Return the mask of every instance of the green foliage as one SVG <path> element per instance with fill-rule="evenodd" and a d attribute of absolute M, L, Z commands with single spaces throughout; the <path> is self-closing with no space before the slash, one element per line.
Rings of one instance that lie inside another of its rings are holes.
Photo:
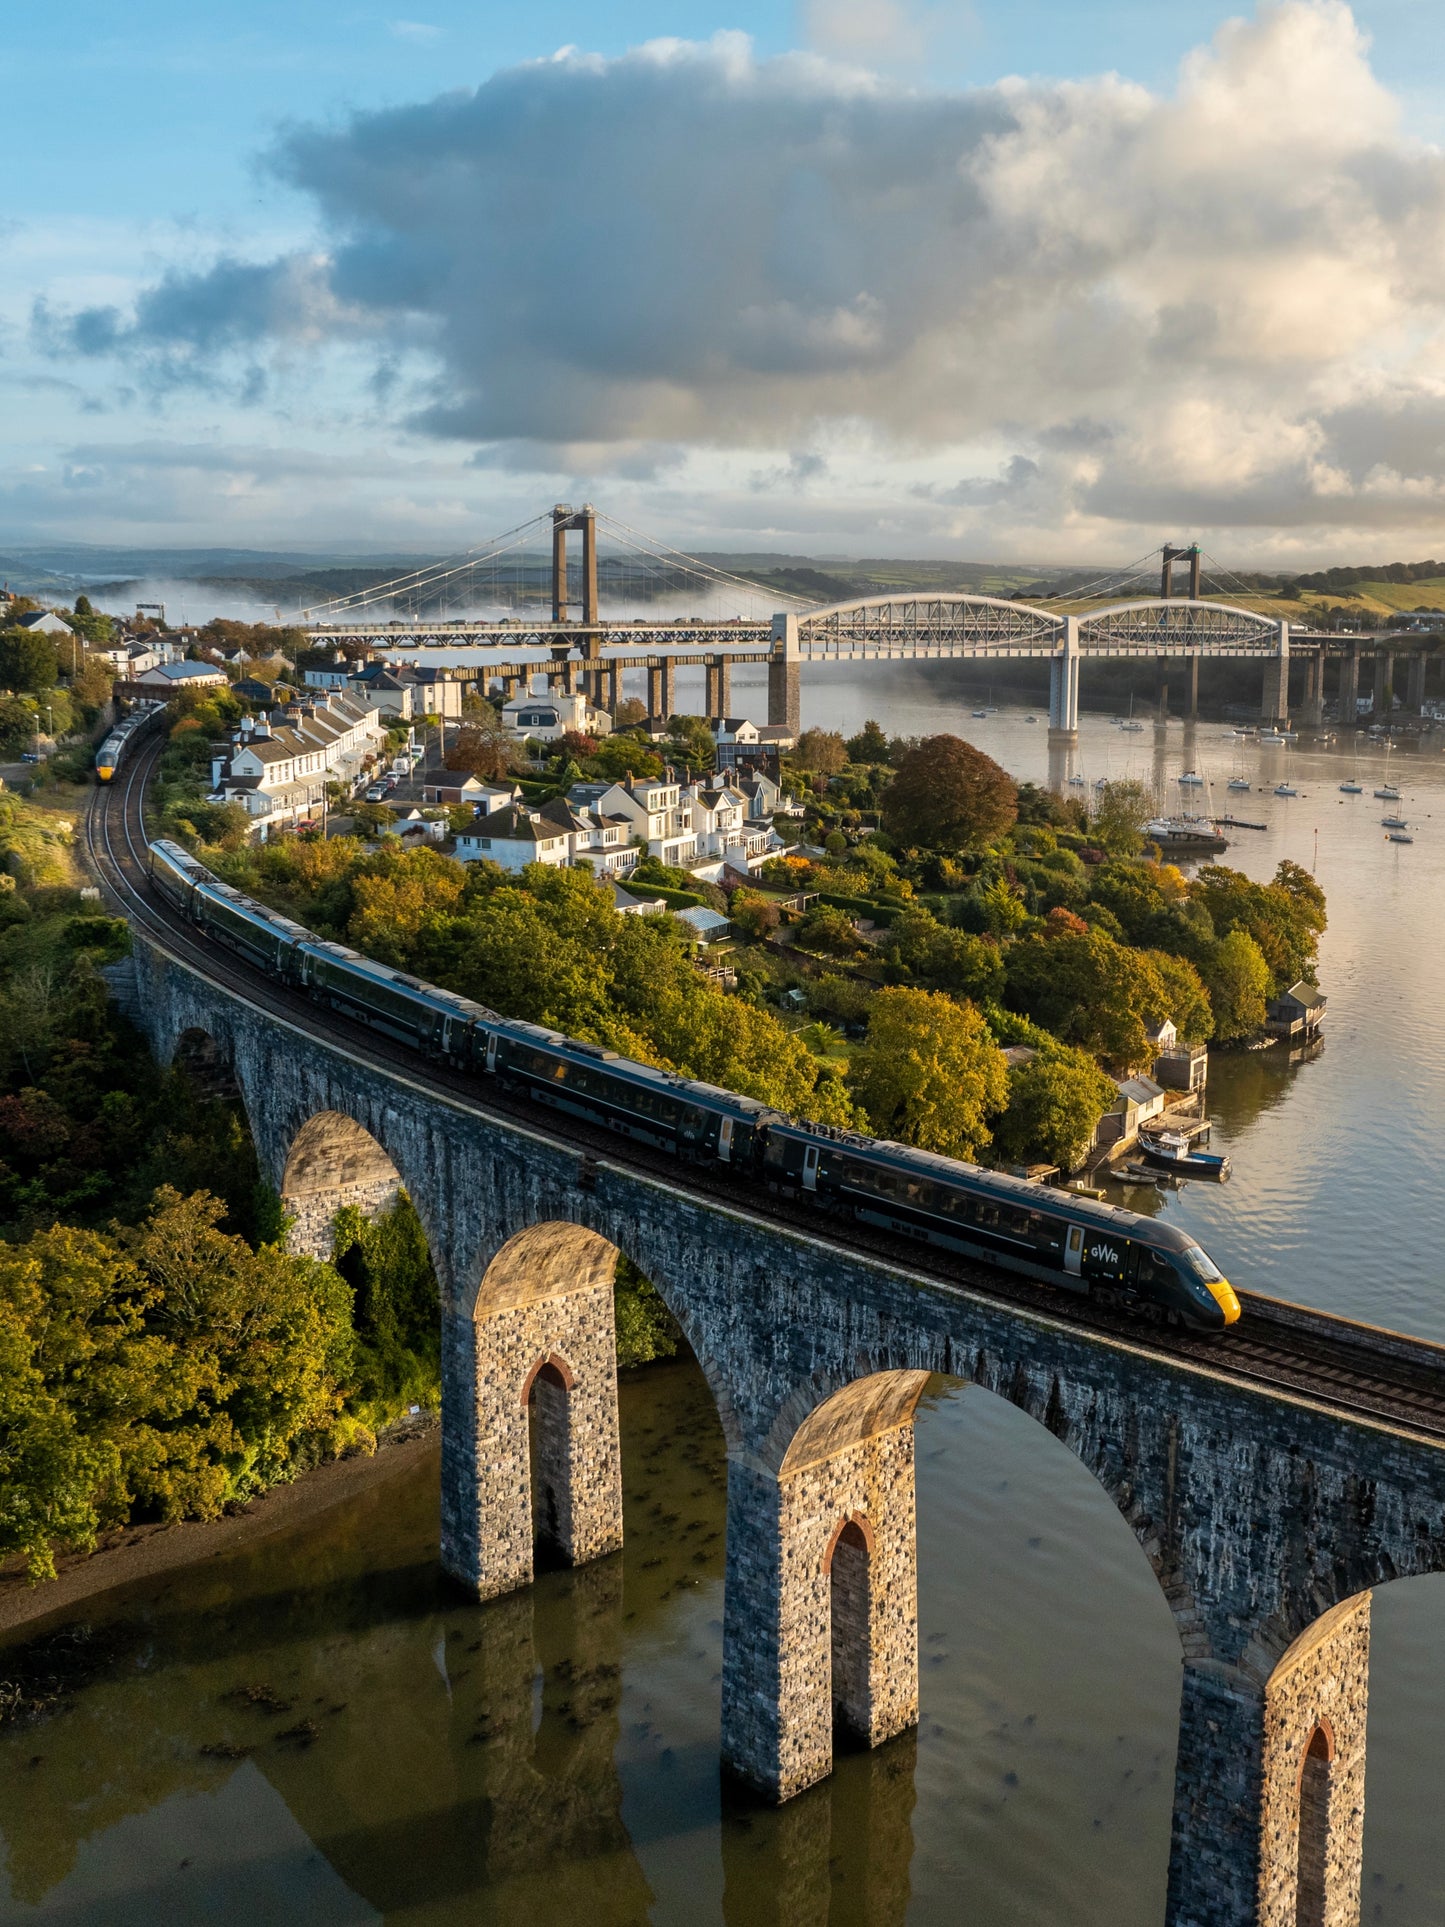
<path fill-rule="evenodd" d="M 911 905 L 901 913 L 890 929 L 886 951 L 891 963 L 930 986 L 980 1002 L 1002 995 L 1004 971 L 998 944 L 941 923 L 922 905 Z"/>
<path fill-rule="evenodd" d="M 1066 1171 L 1073 1169 L 1086 1154 L 1099 1119 L 1116 1098 L 1115 1086 L 1086 1052 L 1051 1042 L 1034 1059 L 1008 1072 L 1008 1105 L 995 1126 L 996 1148 L 1003 1158 L 1016 1163 L 1046 1162 Z"/>
<path fill-rule="evenodd" d="M 1151 802 L 1143 785 L 1136 780 L 1115 780 L 1106 783 L 1101 791 L 1096 792 L 1090 819 L 1090 832 L 1103 849 L 1128 855 L 1142 848 L 1144 826 L 1153 814 Z"/>
<path fill-rule="evenodd" d="M 17 627 L 0 630 L 0 687 L 19 693 L 43 693 L 52 689 L 59 679 L 59 659 L 53 642 L 48 636 Z"/>
<path fill-rule="evenodd" d="M 829 777 L 840 774 L 848 760 L 848 752 L 841 734 L 815 727 L 803 731 L 788 759 L 791 766 L 798 771 Z"/>
<path fill-rule="evenodd" d="M 614 1300 L 618 1367 L 624 1369 L 639 1366 L 676 1355 L 683 1342 L 680 1328 L 655 1287 L 625 1255 L 619 1254 L 614 1281 Z"/>
<path fill-rule="evenodd" d="M 883 764 L 888 760 L 889 744 L 887 736 L 876 721 L 869 719 L 858 734 L 847 740 L 846 749 L 849 760 L 855 763 L 870 764 Z"/>
<path fill-rule="evenodd" d="M 979 1010 L 938 993 L 899 987 L 878 991 L 871 1006 L 865 1043 L 853 1052 L 848 1077 L 850 1087 L 877 1134 L 949 1156 L 971 1160 L 990 1139 L 987 1118 L 1003 1108 L 1009 1091 L 1005 1063 Z"/>
<path fill-rule="evenodd" d="M 355 1391 L 362 1412 L 372 1425 L 386 1422 L 414 1403 L 435 1409 L 440 1399 L 440 1296 L 424 1230 L 408 1197 L 401 1191 L 391 1207 L 370 1220 L 354 1206 L 343 1207 L 333 1222 L 332 1264 L 354 1293 Z"/>
<path fill-rule="evenodd" d="M 845 909 L 823 901 L 811 905 L 798 928 L 796 940 L 799 947 L 819 954 L 842 958 L 855 957 L 867 952 L 868 946 L 855 927 L 853 918 Z M 860 913 L 865 913 L 869 906 L 861 902 L 856 906 Z"/>
<path fill-rule="evenodd" d="M 709 771 L 713 766 L 715 747 L 711 729 L 705 717 L 690 715 L 677 715 L 668 720 L 667 754 L 670 760 L 684 766 L 695 774 Z"/>
<path fill-rule="evenodd" d="M 1278 992 L 1299 979 L 1313 982 L 1318 943 L 1326 925 L 1325 898 L 1315 880 L 1299 865 L 1282 860 L 1271 884 L 1258 884 L 1226 866 L 1210 865 L 1201 870 L 1194 888 L 1219 938 L 1241 929 L 1254 939 L 1271 973 L 1272 989 Z"/>
<path fill-rule="evenodd" d="M 1103 932 L 1092 928 L 1085 934 L 1033 934 L 1014 945 L 1006 958 L 1007 1001 L 1054 1035 L 1125 1069 L 1143 1065 L 1151 1056 L 1145 1028 L 1170 1014 L 1167 990 L 1151 958 L 1122 945 Z"/>
<path fill-rule="evenodd" d="M 1204 979 L 1208 987 L 1215 1024 L 1215 1034 L 1221 1042 L 1237 1041 L 1255 1033 L 1264 1025 L 1267 1001 L 1273 987 L 1270 969 L 1256 940 L 1243 928 L 1232 930 L 1215 945 L 1203 965 Z"/>
<path fill-rule="evenodd" d="M 288 1475 L 308 1451 L 324 1451 L 336 1426 L 352 1355 L 349 1292 L 332 1268 L 267 1245 L 258 1250 L 218 1229 L 223 1205 L 203 1195 L 184 1198 L 168 1187 L 159 1191 L 143 1224 L 105 1234 L 56 1225 L 0 1253 L 0 1553 L 24 1553 L 33 1580 L 53 1575 L 53 1546 L 89 1547 L 99 1529 L 138 1512 L 156 1518 L 215 1517 L 225 1504 Z"/>
<path fill-rule="evenodd" d="M 622 781 L 630 774 L 640 781 L 661 777 L 663 768 L 663 758 L 647 743 L 639 737 L 625 734 L 615 734 L 599 740 L 592 754 L 584 758 L 583 767 L 586 776 L 597 780 Z"/>
<path fill-rule="evenodd" d="M 1001 836 L 1014 822 L 1017 812 L 1017 792 L 1014 783 L 997 763 L 961 738 L 941 735 L 924 739 L 904 753 L 882 800 L 883 821 L 890 834 L 902 843 L 949 850 L 981 847 Z"/>

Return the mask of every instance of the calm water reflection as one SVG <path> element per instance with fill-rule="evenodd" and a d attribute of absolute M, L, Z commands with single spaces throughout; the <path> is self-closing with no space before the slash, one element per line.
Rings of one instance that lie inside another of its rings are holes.
<path fill-rule="evenodd" d="M 717 1771 L 724 1451 L 710 1396 L 690 1365 L 645 1373 L 622 1387 L 627 1550 L 593 1569 L 547 1575 L 526 1595 L 475 1608 L 438 1581 L 435 1454 L 327 1517 L 235 1556 L 106 1600 L 101 1614 L 134 1628 L 120 1659 L 66 1713 L 0 1739 L 0 1920 L 154 1927 L 157 1921 L 364 1923 L 719 1921 L 735 1927 L 966 1921 L 970 1927 L 1153 1927 L 1162 1917 L 1178 1684 L 1178 1643 L 1155 1580 L 1111 1503 L 1045 1431 L 989 1395 L 940 1384 L 918 1427 L 922 1722 L 916 1737 L 841 1759 L 832 1780 L 776 1814 L 726 1798 Z M 1383 750 L 1266 750 L 1225 741 L 1219 725 L 1130 736 L 1086 715 L 1076 768 L 1170 783 L 1189 766 L 1212 778 L 1216 800 L 1271 826 L 1239 837 L 1226 861 L 1265 877 L 1282 855 L 1316 868 L 1332 909 L 1320 972 L 1331 1003 L 1324 1049 L 1293 1064 L 1281 1052 L 1216 1060 L 1210 1071 L 1215 1140 L 1236 1162 L 1231 1184 L 1166 1194 L 1157 1207 L 1180 1216 L 1243 1283 L 1445 1339 L 1445 1197 L 1437 1178 L 1435 1114 L 1445 1093 L 1445 764 L 1436 752 L 1389 758 L 1417 842 L 1388 846 L 1372 796 Z M 1364 1920 L 1433 1927 L 1445 1916 L 1445 1858 L 1436 1815 L 1445 1778 L 1445 1580 L 1388 1586 L 1376 1594 Z M 870 713 L 900 733 L 956 728 L 1023 776 L 1046 776 L 1045 730 L 1016 709 L 978 721 L 946 677 L 887 671 L 807 683 L 808 720 L 855 727 Z M 1264 791 L 1226 798 L 1224 783 L 1241 770 Z M 1338 796 L 1358 762 L 1365 797 Z M 741 672 L 736 708 L 759 707 Z M 1284 777 L 1302 792 L 1295 800 L 1268 793 Z"/>

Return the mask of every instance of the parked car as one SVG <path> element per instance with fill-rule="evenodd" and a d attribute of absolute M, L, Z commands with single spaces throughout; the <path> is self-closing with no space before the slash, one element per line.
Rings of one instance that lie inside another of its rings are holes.
<path fill-rule="evenodd" d="M 28 764 L 39 764 L 43 759 L 40 753 L 35 751 L 26 751 L 22 753 L 21 762 Z"/>
<path fill-rule="evenodd" d="M 384 786 L 380 783 L 369 786 L 365 793 L 365 801 L 376 803 L 383 801 L 386 792 Z"/>

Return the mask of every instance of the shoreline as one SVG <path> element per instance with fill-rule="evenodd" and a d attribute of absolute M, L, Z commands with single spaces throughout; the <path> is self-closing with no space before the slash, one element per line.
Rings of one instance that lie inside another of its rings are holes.
<path fill-rule="evenodd" d="M 0 1573 L 0 1636 L 49 1618 L 127 1584 L 226 1554 L 340 1505 L 362 1489 L 409 1469 L 439 1434 L 435 1423 L 379 1439 L 375 1454 L 335 1460 L 309 1470 L 291 1483 L 275 1486 L 242 1509 L 214 1521 L 127 1526 L 102 1536 L 95 1552 L 57 1557 L 58 1578 L 32 1587 L 21 1566 Z"/>

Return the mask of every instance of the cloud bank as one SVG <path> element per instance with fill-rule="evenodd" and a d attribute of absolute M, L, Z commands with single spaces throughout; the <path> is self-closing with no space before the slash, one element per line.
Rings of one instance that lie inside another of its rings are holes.
<path fill-rule="evenodd" d="M 225 260 L 163 276 L 128 308 L 36 309 L 34 336 L 56 358 L 113 363 L 158 395 L 205 383 L 263 405 L 310 355 L 373 356 L 372 401 L 416 437 L 470 452 L 472 468 L 565 470 L 581 448 L 600 474 L 666 473 L 670 451 L 712 451 L 744 495 L 861 494 L 884 472 L 930 530 L 1004 548 L 1076 553 L 1127 530 L 1234 530 L 1233 554 L 1427 530 L 1445 506 L 1445 157 L 1407 133 L 1341 0 L 1286 0 L 1224 25 L 1165 97 L 1113 78 L 929 93 L 814 54 L 759 61 L 744 38 L 654 43 L 610 61 L 570 51 L 433 101 L 287 132 L 267 164 L 315 209 L 317 244 L 268 261 Z M 863 55 L 880 7 L 832 9 Z"/>

